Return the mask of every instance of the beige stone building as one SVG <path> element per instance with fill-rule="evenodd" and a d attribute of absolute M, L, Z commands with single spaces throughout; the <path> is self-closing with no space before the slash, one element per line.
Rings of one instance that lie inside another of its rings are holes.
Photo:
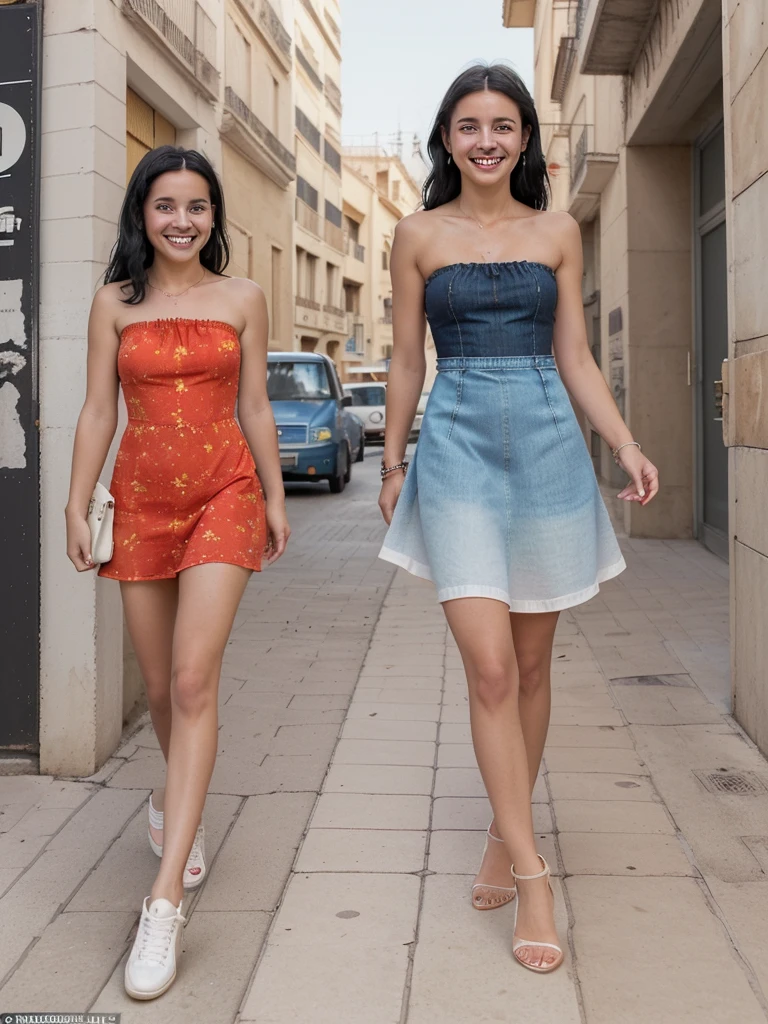
<path fill-rule="evenodd" d="M 41 521 L 41 600 L 39 761 L 41 772 L 78 775 L 91 774 L 117 746 L 125 718 L 140 697 L 141 686 L 124 630 L 118 589 L 90 574 L 76 575 L 66 557 L 63 517 L 75 425 L 84 395 L 88 308 L 113 245 L 126 179 L 144 153 L 165 141 L 199 149 L 207 155 L 224 179 L 233 245 L 232 272 L 255 278 L 265 288 L 271 317 L 271 348 L 293 345 L 293 239 L 295 156 L 293 150 L 293 0 L 60 0 L 49 0 L 44 4 L 39 344 Z M 108 483 L 111 458 L 101 478 Z"/>
<path fill-rule="evenodd" d="M 345 231 L 348 239 L 344 286 L 346 307 L 350 321 L 349 340 L 341 360 L 346 376 L 354 366 L 385 366 L 392 353 L 392 291 L 389 264 L 396 222 L 417 209 L 421 201 L 420 185 L 399 155 L 388 153 L 383 147 L 352 146 L 344 148 L 343 167 L 343 186 Z M 426 388 L 430 386 L 435 370 L 434 345 L 428 336 L 428 371 Z M 413 160 L 418 163 L 417 150 Z"/>
<path fill-rule="evenodd" d="M 342 207 L 341 106 L 340 70 L 341 62 L 341 17 L 337 0 L 304 0 L 295 7 L 295 146 L 296 162 L 294 260 L 295 304 L 293 319 L 293 348 L 326 353 L 336 360 L 346 340 L 347 319 L 343 303 L 343 269 L 345 253 Z"/>
<path fill-rule="evenodd" d="M 221 170 L 228 204 L 228 223 L 232 244 L 231 273 L 256 280 L 265 290 L 270 316 L 270 349 L 292 348 L 293 292 L 293 186 L 296 164 L 293 148 L 293 62 L 290 0 L 226 0 L 221 128 L 222 158 Z"/>
<path fill-rule="evenodd" d="M 768 65 L 768 20 L 763 2 L 736 0 L 504 0 L 504 24 L 535 28 L 535 94 L 556 208 L 569 210 L 581 224 L 585 251 L 584 303 L 592 348 L 633 432 L 660 468 L 661 496 L 647 509 L 625 505 L 625 524 L 630 536 L 695 537 L 730 563 L 735 716 L 765 752 L 768 748 L 768 696 L 764 667 L 768 661 L 768 532 L 763 507 L 768 488 L 768 422 L 763 403 L 768 371 L 768 304 L 765 281 L 768 270 L 768 141 L 765 130 Z M 604 445 L 585 423 L 586 436 L 598 469 L 614 484 L 618 482 Z"/>

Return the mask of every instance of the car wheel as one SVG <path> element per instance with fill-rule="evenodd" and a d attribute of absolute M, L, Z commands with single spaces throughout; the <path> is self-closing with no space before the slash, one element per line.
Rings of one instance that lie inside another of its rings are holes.
<path fill-rule="evenodd" d="M 365 457 L 365 439 L 364 434 L 361 433 L 359 446 L 358 453 L 356 458 L 356 462 L 363 462 Z"/>
<path fill-rule="evenodd" d="M 329 485 L 331 493 L 337 494 L 342 492 L 346 485 L 348 479 L 347 472 L 347 468 L 349 460 L 347 445 L 340 446 L 337 458 L 337 474 L 329 478 Z"/>

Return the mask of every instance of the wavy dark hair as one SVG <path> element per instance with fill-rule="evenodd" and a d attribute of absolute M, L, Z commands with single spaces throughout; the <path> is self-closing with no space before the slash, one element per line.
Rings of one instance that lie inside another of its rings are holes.
<path fill-rule="evenodd" d="M 200 253 L 200 262 L 206 269 L 221 275 L 230 260 L 230 245 L 227 232 L 223 190 L 209 159 L 197 151 L 165 144 L 146 153 L 137 166 L 129 181 L 120 213 L 118 234 L 104 278 L 104 284 L 126 280 L 123 290 L 131 289 L 131 294 L 121 301 L 135 306 L 145 298 L 147 283 L 147 272 L 154 260 L 154 250 L 146 234 L 143 210 L 145 201 L 155 179 L 164 173 L 187 169 L 202 176 L 207 181 L 213 212 L 213 224 L 210 237 Z"/>
<path fill-rule="evenodd" d="M 428 151 L 433 165 L 423 186 L 423 207 L 428 210 L 444 205 L 458 196 L 461 191 L 461 174 L 454 162 L 448 163 L 448 153 L 443 142 L 441 129 L 448 131 L 456 107 L 460 100 L 471 93 L 488 90 L 502 93 L 517 104 L 522 118 L 522 127 L 531 129 L 525 153 L 525 162 L 520 159 L 510 175 L 510 192 L 515 199 L 534 209 L 546 210 L 549 199 L 549 179 L 542 149 L 540 129 L 533 99 L 519 75 L 503 63 L 477 63 L 462 72 L 450 86 L 441 104 L 428 140 Z"/>

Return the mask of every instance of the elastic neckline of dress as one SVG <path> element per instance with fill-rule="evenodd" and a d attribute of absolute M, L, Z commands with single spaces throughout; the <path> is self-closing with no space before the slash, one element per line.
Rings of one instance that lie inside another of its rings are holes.
<path fill-rule="evenodd" d="M 232 324 L 219 320 L 203 318 L 196 318 L 174 317 L 172 318 L 159 318 L 148 320 L 138 321 L 127 324 L 120 332 L 120 338 L 127 331 L 132 328 L 139 326 L 149 326 L 164 323 L 191 323 L 195 324 L 202 323 L 219 326 L 231 331 L 239 337 L 237 329 Z"/>
<path fill-rule="evenodd" d="M 510 261 L 497 261 L 481 262 L 475 261 L 457 262 L 446 265 L 437 269 L 425 279 L 425 287 L 436 277 L 442 273 L 455 268 L 462 267 L 520 266 L 538 266 L 550 272 L 554 278 L 557 272 L 547 264 L 538 261 L 520 260 L 512 260 Z"/>

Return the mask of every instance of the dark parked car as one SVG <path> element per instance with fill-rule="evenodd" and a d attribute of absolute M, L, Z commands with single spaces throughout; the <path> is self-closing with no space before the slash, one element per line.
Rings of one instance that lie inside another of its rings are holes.
<path fill-rule="evenodd" d="M 364 461 L 364 432 L 362 420 L 347 410 L 352 400 L 344 394 L 332 359 L 322 354 L 294 352 L 269 352 L 268 357 L 268 393 L 277 425 L 283 478 L 287 481 L 313 481 L 327 479 L 332 493 L 340 493 L 350 479 L 352 461 Z"/>

